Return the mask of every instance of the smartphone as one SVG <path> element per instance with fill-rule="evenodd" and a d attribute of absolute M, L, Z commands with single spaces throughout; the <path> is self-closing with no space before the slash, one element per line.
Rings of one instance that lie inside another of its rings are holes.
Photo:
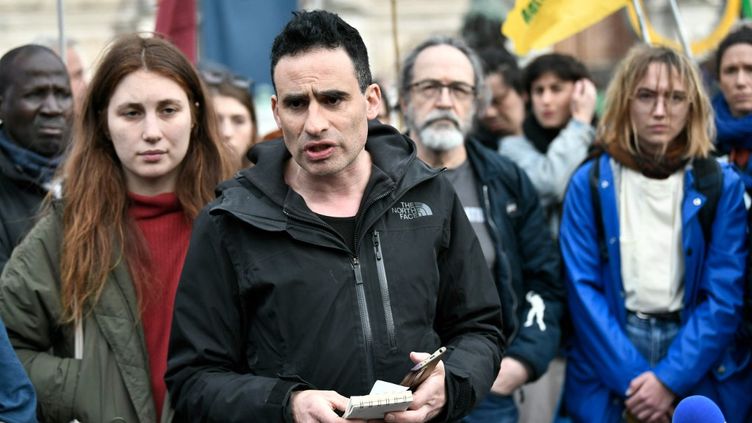
<path fill-rule="evenodd" d="M 446 347 L 442 346 L 427 358 L 414 366 L 403 379 L 400 385 L 408 387 L 412 390 L 415 390 L 421 383 L 427 379 L 446 351 Z"/>

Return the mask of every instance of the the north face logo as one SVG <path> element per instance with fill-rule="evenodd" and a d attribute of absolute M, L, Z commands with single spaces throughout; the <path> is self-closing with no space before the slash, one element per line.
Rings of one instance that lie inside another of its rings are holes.
<path fill-rule="evenodd" d="M 400 219 L 405 220 L 410 220 L 415 219 L 419 217 L 431 216 L 433 214 L 431 208 L 426 204 L 418 202 L 400 202 L 400 206 L 396 206 L 391 209 L 393 213 L 399 215 Z"/>

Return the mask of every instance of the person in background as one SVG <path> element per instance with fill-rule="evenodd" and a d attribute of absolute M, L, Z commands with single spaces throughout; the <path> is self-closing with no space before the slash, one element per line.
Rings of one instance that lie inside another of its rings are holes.
<path fill-rule="evenodd" d="M 525 383 L 536 380 L 544 373 L 559 347 L 561 319 L 564 301 L 564 286 L 559 274 L 559 253 L 545 222 L 545 216 L 532 183 L 520 168 L 508 159 L 484 147 L 469 134 L 474 121 L 486 106 L 482 69 L 477 55 L 462 40 L 446 37 L 434 37 L 422 42 L 405 58 L 400 79 L 400 100 L 410 138 L 416 142 L 418 157 L 434 168 L 446 168 L 444 174 L 454 188 L 481 246 L 481 258 L 494 277 L 495 286 L 502 303 L 503 331 L 509 343 L 491 391 L 484 399 L 463 421 L 470 423 L 496 422 L 515 423 L 519 420 L 514 396 Z"/>
<path fill-rule="evenodd" d="M 178 421 L 265 422 L 355 422 L 338 416 L 351 396 L 368 394 L 377 380 L 399 383 L 412 366 L 443 345 L 448 349 L 436 367 L 414 391 L 408 410 L 385 414 L 386 422 L 457 421 L 485 395 L 498 371 L 502 345 L 500 304 L 477 240 L 450 184 L 417 158 L 414 144 L 392 127 L 375 121 L 380 108 L 380 87 L 372 82 L 367 51 L 359 32 L 335 14 L 324 11 L 300 11 L 293 16 L 272 44 L 271 69 L 276 94 L 272 97 L 273 115 L 285 138 L 259 144 L 251 152 L 259 161 L 223 185 L 218 200 L 210 204 L 197 220 L 176 301 L 166 379 Z"/>
<path fill-rule="evenodd" d="M 232 174 L 218 135 L 212 105 L 194 68 L 178 49 L 163 39 L 129 35 L 118 38 L 103 56 L 83 105 L 80 126 L 62 172 L 64 183 L 62 199 L 51 203 L 47 212 L 13 253 L 0 279 L 0 314 L 8 329 L 9 337 L 38 394 L 38 411 L 41 421 L 68 423 L 75 419 L 84 422 L 155 422 L 170 406 L 165 401 L 164 374 L 174 295 L 190 237 L 193 219 L 214 194 L 215 185 Z"/>
<path fill-rule="evenodd" d="M 671 421 L 671 413 L 678 400 L 689 395 L 701 394 L 718 403 L 729 423 L 750 422 L 752 405 L 748 398 L 752 388 L 752 351 L 734 338 L 741 319 L 747 246 L 743 183 L 728 165 L 721 166 L 710 156 L 712 132 L 711 108 L 693 62 L 669 48 L 638 46 L 623 60 L 609 85 L 604 113 L 597 134 L 605 153 L 583 165 L 573 176 L 564 203 L 560 242 L 566 271 L 569 303 L 574 330 L 566 372 L 565 395 L 567 409 L 575 422 L 622 422 L 624 418 L 650 423 Z M 716 181 L 715 211 L 707 230 L 702 224 L 703 209 L 714 202 L 700 192 L 709 181 Z M 715 169 L 715 179 L 709 179 L 707 168 Z"/>
<path fill-rule="evenodd" d="M 538 56 L 524 69 L 524 85 L 531 108 L 523 123 L 523 135 L 506 137 L 500 143 L 499 152 L 513 160 L 528 174 L 538 192 L 554 237 L 558 236 L 561 203 L 570 177 L 586 157 L 595 135 L 595 130 L 592 125 L 595 114 L 596 90 L 584 65 L 571 56 L 555 53 Z"/>
<path fill-rule="evenodd" d="M 748 194 L 752 195 L 752 161 L 749 156 L 752 151 L 752 27 L 744 25 L 728 34 L 721 42 L 716 53 L 716 72 L 718 79 L 720 91 L 713 99 L 712 103 L 715 114 L 715 122 L 717 130 L 716 146 L 721 154 L 728 154 L 730 162 L 738 168 Z"/>
<path fill-rule="evenodd" d="M 257 131 L 258 123 L 251 88 L 251 80 L 223 71 L 206 71 L 200 73 L 210 92 L 219 124 L 221 138 L 230 149 L 236 170 L 240 170 L 251 165 L 248 155 L 249 150 L 260 140 Z"/>
<path fill-rule="evenodd" d="M 748 209 L 748 226 L 752 229 L 752 210 L 749 200 L 752 195 L 752 161 L 749 156 L 752 151 L 752 27 L 748 23 L 730 32 L 721 42 L 716 53 L 716 72 L 721 90 L 712 100 L 717 131 L 716 146 L 721 154 L 728 154 L 730 162 L 734 165 L 744 184 L 747 197 L 745 203 Z M 741 341 L 752 347 L 752 253 L 748 257 L 748 266 L 747 270 L 744 315 L 738 336 Z M 750 245 L 752 249 L 752 235 L 749 236 Z"/>
<path fill-rule="evenodd" d="M 392 125 L 392 114 L 393 108 L 389 98 L 386 93 L 385 87 L 383 83 L 376 81 L 375 83 L 380 86 L 381 98 L 381 107 L 377 119 L 382 123 L 388 125 Z"/>
<path fill-rule="evenodd" d="M 30 381 L 9 341 L 5 326 L 0 319 L 0 421 L 7 423 L 33 423 L 37 422 L 36 413 L 36 394 Z"/>
<path fill-rule="evenodd" d="M 75 39 L 68 38 L 65 43 L 66 49 L 65 62 L 65 66 L 68 73 L 73 98 L 76 111 L 81 111 L 83 100 L 85 97 L 88 84 L 84 62 L 78 47 L 78 43 Z M 56 38 L 45 37 L 35 40 L 34 44 L 39 44 L 49 48 L 59 55 L 60 43 Z"/>
<path fill-rule="evenodd" d="M 59 183 L 53 180 L 54 173 L 62 161 L 63 151 L 69 142 L 74 110 L 70 84 L 65 67 L 59 57 L 51 50 L 45 47 L 31 44 L 18 47 L 7 52 L 0 60 L 0 272 L 2 271 L 12 252 L 35 222 L 42 202 L 49 192 L 59 192 Z"/>
<path fill-rule="evenodd" d="M 525 100 L 526 96 L 522 80 L 522 74 L 518 67 L 515 57 L 505 50 L 497 48 L 488 48 L 478 52 L 484 69 L 484 83 L 490 97 L 490 102 L 483 110 L 479 112 L 474 125 L 473 136 L 485 146 L 495 151 L 499 150 L 499 143 L 502 138 L 509 136 L 522 136 L 522 127 L 525 116 Z"/>

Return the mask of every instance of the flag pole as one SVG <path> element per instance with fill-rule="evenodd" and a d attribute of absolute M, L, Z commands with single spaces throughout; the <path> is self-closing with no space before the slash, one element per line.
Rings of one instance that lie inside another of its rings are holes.
<path fill-rule="evenodd" d="M 685 54 L 688 58 L 692 59 L 692 53 L 684 27 L 678 7 L 676 0 L 669 0 L 673 17 L 675 22 L 680 40 Z"/>
<path fill-rule="evenodd" d="M 66 41 L 64 23 L 64 13 L 63 0 L 57 0 L 57 10 L 59 42 L 59 46 L 60 58 L 62 59 L 63 63 L 67 65 L 67 54 L 66 49 L 67 45 Z"/>
<path fill-rule="evenodd" d="M 642 9 L 641 0 L 632 0 L 633 6 L 639 22 L 640 30 L 643 41 L 650 46 L 651 42 L 650 37 L 645 20 L 645 17 Z"/>
<path fill-rule="evenodd" d="M 401 68 L 400 67 L 400 55 L 398 33 L 397 0 L 391 0 L 391 19 L 392 31 L 393 45 L 395 57 L 394 65 L 395 69 L 395 80 L 399 82 Z M 398 113 L 398 127 L 403 129 L 403 113 Z M 389 106 L 394 106 L 393 104 Z"/>

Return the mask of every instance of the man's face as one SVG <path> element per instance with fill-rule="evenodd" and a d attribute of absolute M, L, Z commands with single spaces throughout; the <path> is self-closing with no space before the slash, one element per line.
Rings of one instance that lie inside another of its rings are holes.
<path fill-rule="evenodd" d="M 525 107 L 523 98 L 509 85 L 505 81 L 502 73 L 494 72 L 485 77 L 485 82 L 491 95 L 491 101 L 484 112 L 481 117 L 481 121 L 486 128 L 492 133 L 499 136 L 503 136 L 521 133 L 522 125 L 525 115 Z"/>
<path fill-rule="evenodd" d="M 13 74 L 10 79 L 10 83 L 4 92 L 0 94 L 0 118 L 11 140 L 20 146 L 47 157 L 55 156 L 61 152 L 68 141 L 73 113 L 73 102 L 67 72 L 59 58 L 53 53 L 45 51 L 36 51 L 26 55 L 22 54 L 15 59 Z"/>
<path fill-rule="evenodd" d="M 740 43 L 733 45 L 726 50 L 722 56 L 719 71 L 719 76 L 720 88 L 733 116 L 740 117 L 752 114 L 752 44 Z"/>
<path fill-rule="evenodd" d="M 352 61 L 343 48 L 331 49 L 320 48 L 292 56 L 284 56 L 278 62 L 273 71 L 276 93 L 272 98 L 272 106 L 274 117 L 284 136 L 284 141 L 294 160 L 309 176 L 331 176 L 338 175 L 350 168 L 363 150 L 367 136 L 367 121 L 378 116 L 380 105 L 380 91 L 377 85 L 371 84 L 363 94 L 359 87 Z"/>
<path fill-rule="evenodd" d="M 447 151 L 462 145 L 466 134 L 470 130 L 475 111 L 476 90 L 474 72 L 471 62 L 460 50 L 448 45 L 437 45 L 425 49 L 417 56 L 414 66 L 411 92 L 407 104 L 403 105 L 407 126 L 411 135 L 416 138 L 427 148 L 439 151 Z"/>

